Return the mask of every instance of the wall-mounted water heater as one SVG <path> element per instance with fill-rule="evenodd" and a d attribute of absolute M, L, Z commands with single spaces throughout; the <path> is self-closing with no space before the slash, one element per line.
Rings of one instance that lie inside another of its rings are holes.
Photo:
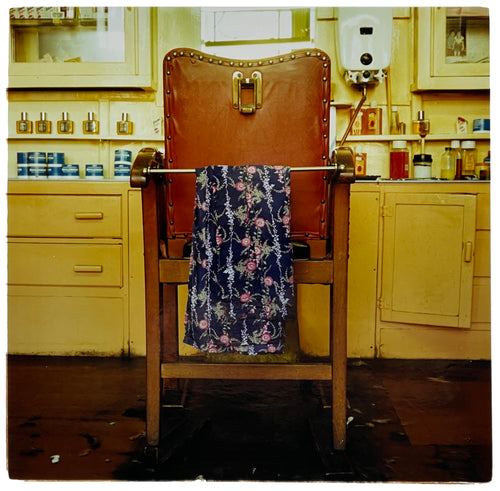
<path fill-rule="evenodd" d="M 337 45 L 339 62 L 348 84 L 356 84 L 379 83 L 386 77 L 384 70 L 389 66 L 391 57 L 392 25 L 392 7 L 360 8 L 353 7 L 347 8 L 339 7 L 338 12 Z"/>

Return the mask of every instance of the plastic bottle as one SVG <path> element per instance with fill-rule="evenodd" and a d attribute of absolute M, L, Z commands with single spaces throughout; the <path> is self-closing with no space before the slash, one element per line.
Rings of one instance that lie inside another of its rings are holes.
<path fill-rule="evenodd" d="M 392 145 L 392 149 L 390 153 L 390 179 L 403 179 L 409 177 L 409 151 L 407 147 L 407 142 L 403 140 L 395 140 Z"/>
<path fill-rule="evenodd" d="M 451 146 L 453 150 L 454 154 L 455 162 L 455 170 L 456 168 L 455 176 L 455 180 L 459 180 L 461 179 L 462 167 L 462 155 L 460 147 L 460 141 L 458 140 L 452 140 L 451 142 Z"/>
<path fill-rule="evenodd" d="M 462 179 L 473 179 L 475 176 L 475 169 L 477 158 L 476 146 L 475 141 L 471 140 L 464 140 L 462 143 Z"/>
<path fill-rule="evenodd" d="M 441 157 L 440 178 L 447 180 L 454 180 L 456 171 L 456 165 L 455 158 L 452 147 L 446 147 L 444 152 Z"/>

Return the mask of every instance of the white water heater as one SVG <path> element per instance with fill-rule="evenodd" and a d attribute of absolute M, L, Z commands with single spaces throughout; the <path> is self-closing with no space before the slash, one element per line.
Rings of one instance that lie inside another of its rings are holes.
<path fill-rule="evenodd" d="M 375 7 L 371 8 L 357 7 L 338 7 L 338 14 L 337 41 L 338 58 L 346 80 L 350 84 L 379 83 L 387 76 L 384 71 L 389 66 L 391 58 L 392 32 L 392 7 Z"/>

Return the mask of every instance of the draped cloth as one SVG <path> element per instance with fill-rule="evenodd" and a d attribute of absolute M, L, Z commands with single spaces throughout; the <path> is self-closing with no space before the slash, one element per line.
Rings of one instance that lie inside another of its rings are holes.
<path fill-rule="evenodd" d="M 284 349 L 285 321 L 292 309 L 294 296 L 292 250 L 290 228 L 290 168 L 282 166 L 230 166 L 220 165 L 197 169 L 194 215 L 184 342 L 201 351 L 213 353 L 238 353 L 245 354 L 282 353 Z"/>

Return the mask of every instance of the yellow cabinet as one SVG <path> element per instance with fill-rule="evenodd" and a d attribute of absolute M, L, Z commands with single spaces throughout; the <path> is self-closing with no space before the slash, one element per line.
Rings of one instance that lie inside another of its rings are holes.
<path fill-rule="evenodd" d="M 414 90 L 470 90 L 489 89 L 490 56 L 489 37 L 489 12 L 487 8 L 475 7 L 421 7 L 415 9 L 417 22 L 416 29 L 416 47 L 417 51 Z"/>
<path fill-rule="evenodd" d="M 155 86 L 152 68 L 152 57 L 151 34 L 152 28 L 150 7 L 21 7 L 10 9 L 10 23 L 11 39 L 9 73 L 9 88 L 70 87 L 94 87 L 103 88 L 130 87 L 151 88 Z"/>
<path fill-rule="evenodd" d="M 145 326 L 142 242 L 136 235 L 141 230 L 140 193 L 130 189 L 128 182 L 103 181 L 99 182 L 69 181 L 63 182 L 10 180 L 8 187 L 8 353 L 13 354 L 71 355 L 115 356 L 120 355 L 143 355 L 145 350 Z"/>
<path fill-rule="evenodd" d="M 469 328 L 471 323 L 472 293 L 476 220 L 476 197 L 472 195 L 450 194 L 412 194 L 386 193 L 383 211 L 384 230 L 383 239 L 382 287 L 380 300 L 381 320 L 404 323 Z"/>

